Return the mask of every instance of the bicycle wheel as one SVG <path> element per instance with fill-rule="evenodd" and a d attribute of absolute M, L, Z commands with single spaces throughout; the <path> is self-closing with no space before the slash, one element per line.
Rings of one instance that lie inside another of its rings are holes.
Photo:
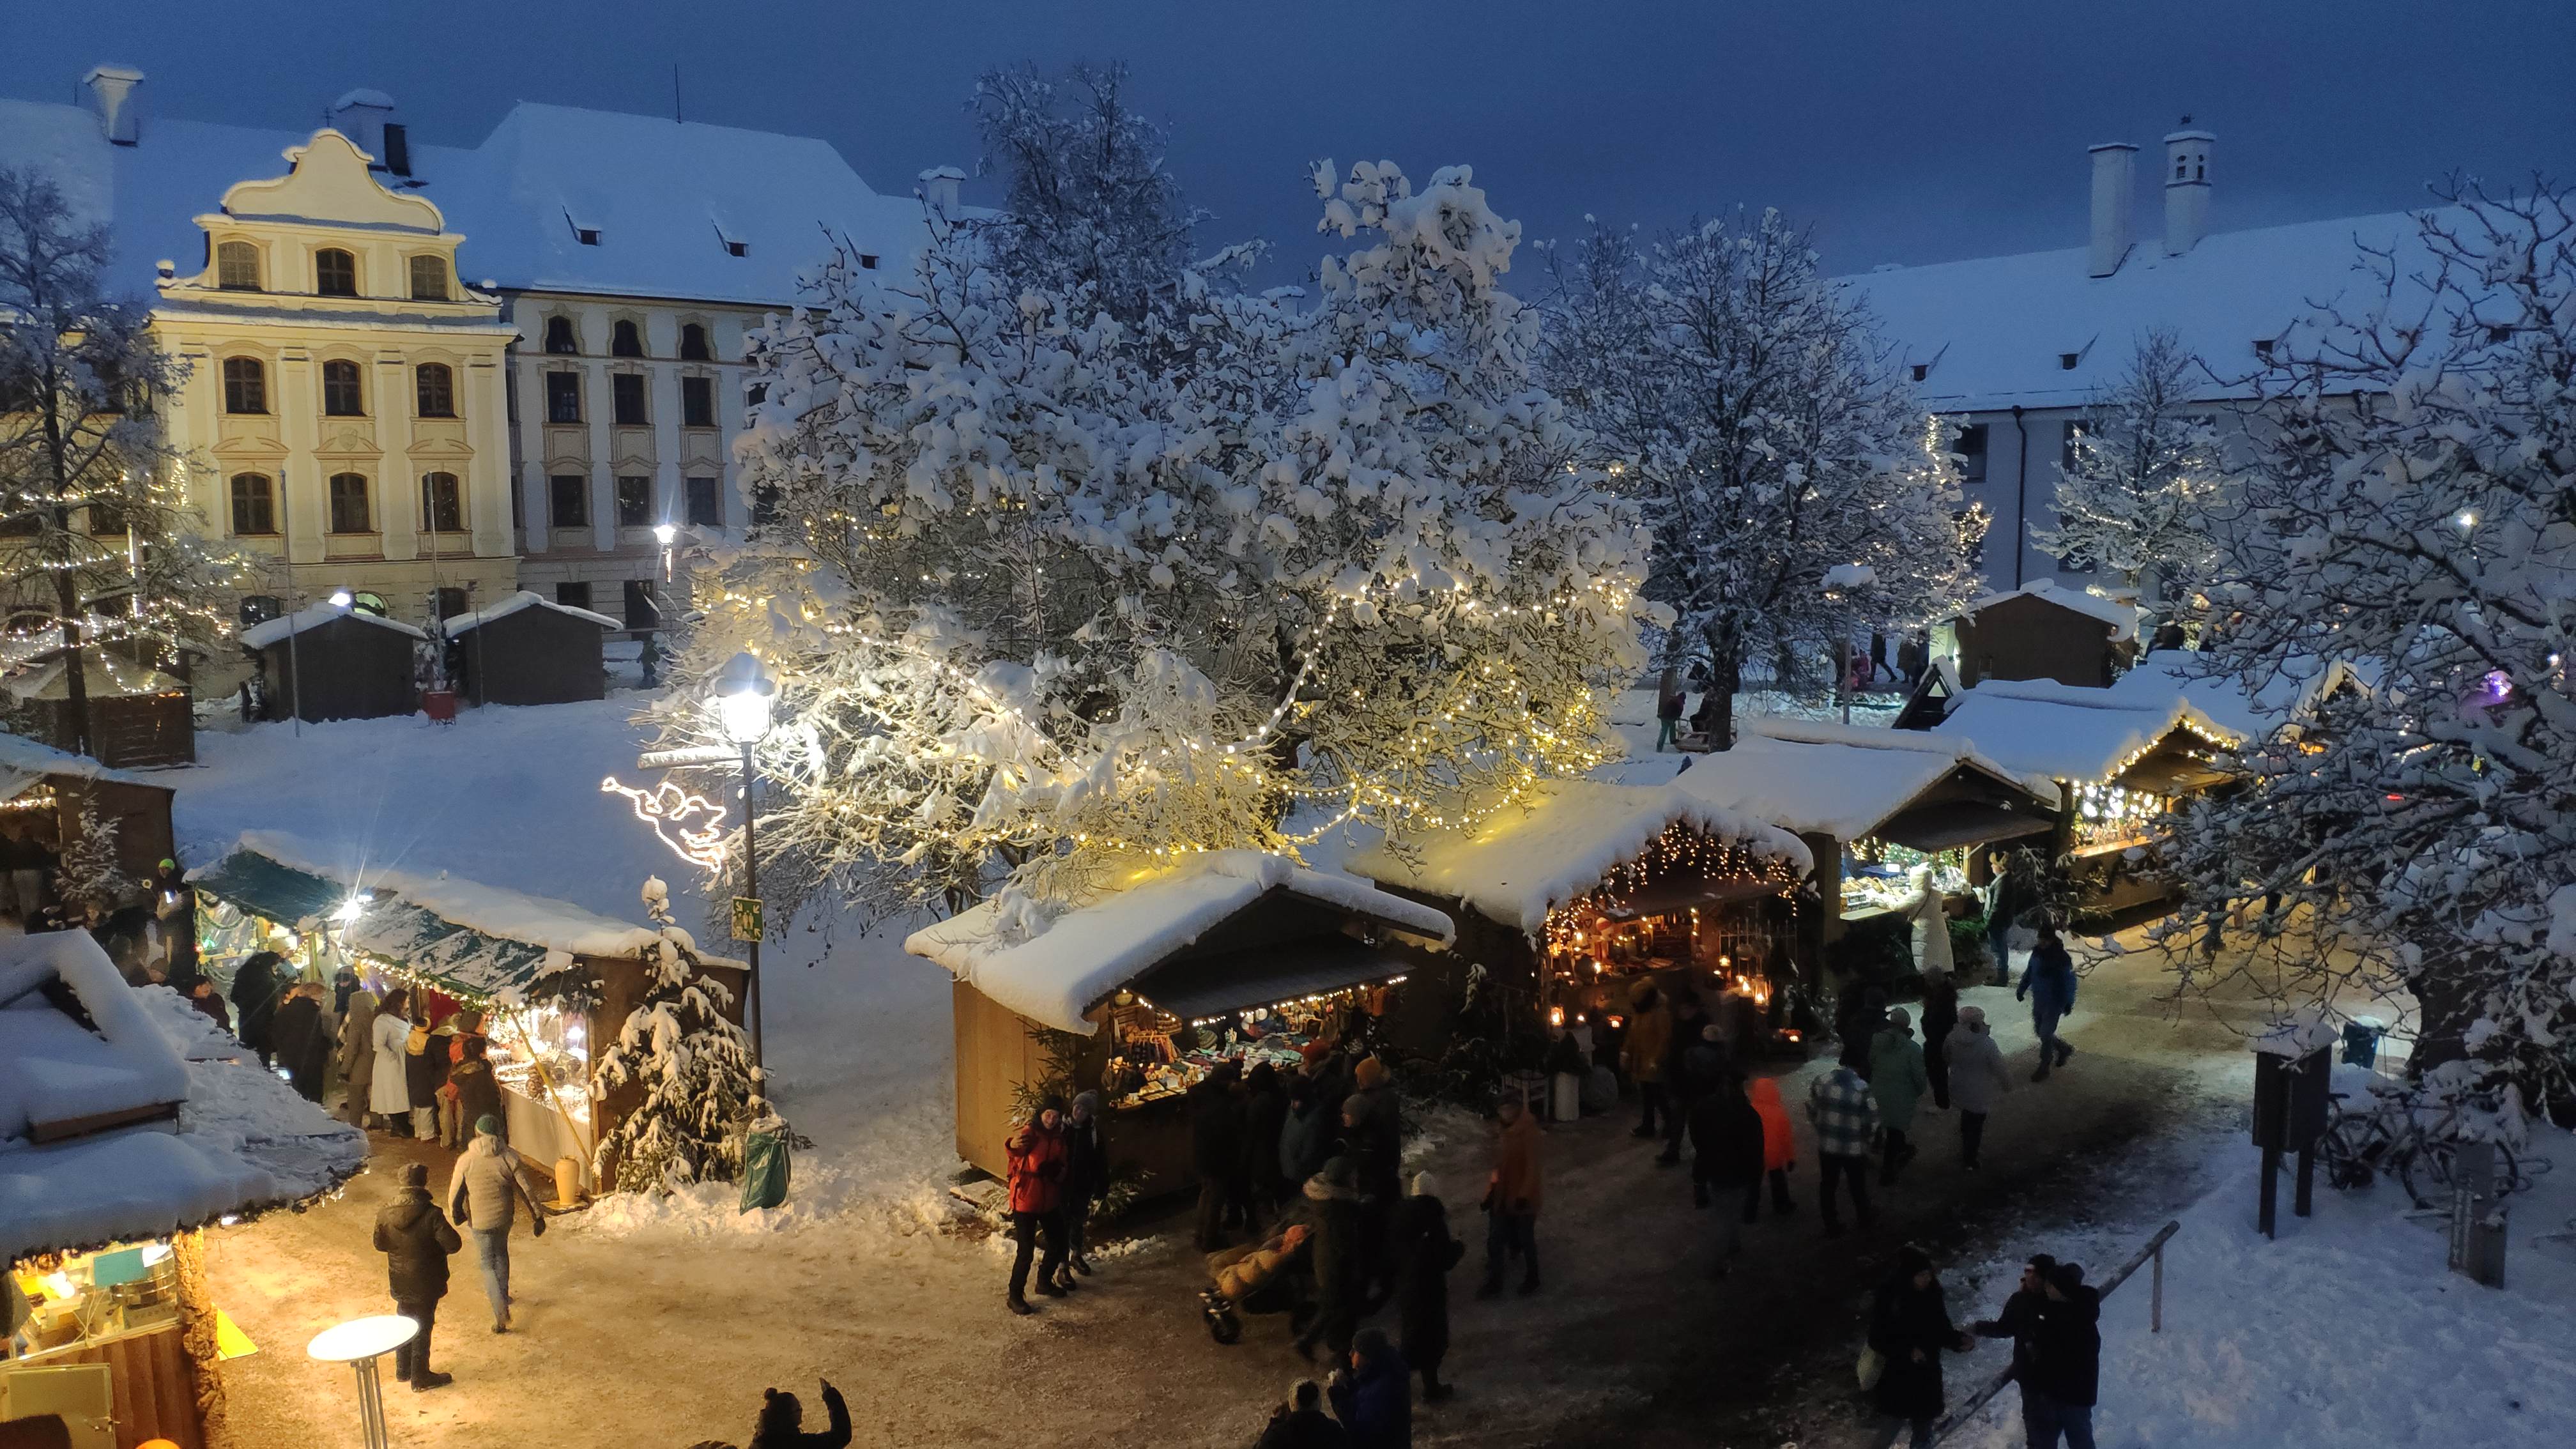
<path fill-rule="evenodd" d="M 2418 1187 L 2419 1180 L 2446 1197 L 2451 1180 L 2455 1145 L 2447 1142 L 2425 1142 L 2412 1150 L 2396 1155 L 2393 1165 L 2400 1184 L 2417 1209 L 2430 1209 L 2436 1205 L 2432 1198 Z"/>

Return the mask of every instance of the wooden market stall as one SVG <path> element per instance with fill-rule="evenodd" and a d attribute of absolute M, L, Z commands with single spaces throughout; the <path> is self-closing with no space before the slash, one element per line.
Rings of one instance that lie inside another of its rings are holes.
<path fill-rule="evenodd" d="M 614 1178 L 615 1163 L 596 1164 L 597 1144 L 641 1095 L 635 1083 L 593 1098 L 593 1045 L 613 1039 L 650 989 L 649 957 L 659 933 L 574 906 L 449 875 L 338 865 L 333 853 L 277 832 L 249 832 L 224 856 L 188 876 L 198 895 L 199 954 L 204 970 L 226 985 L 240 962 L 259 950 L 278 950 L 305 979 L 326 980 L 342 964 L 354 966 L 373 990 L 395 984 L 424 989 L 447 1001 L 440 1018 L 459 1010 L 483 1013 L 512 1147 L 539 1165 L 572 1162 L 586 1191 Z M 738 1026 L 743 1019 L 747 970 L 743 963 L 700 953 L 700 961 L 727 996 L 721 1014 Z"/>
<path fill-rule="evenodd" d="M 1410 949 L 1451 940 L 1449 917 L 1350 877 L 1312 871 L 1282 856 L 1231 849 L 1198 856 L 1176 870 L 1146 877 L 1054 918 L 1041 932 L 1023 938 L 1005 931 L 998 904 L 990 901 L 911 935 L 904 948 L 946 968 L 953 976 L 957 1146 L 960 1158 L 997 1177 L 1006 1169 L 1004 1141 L 1044 1084 L 1102 1092 L 1109 1155 L 1122 1170 L 1143 1170 L 1154 1193 L 1194 1184 L 1184 1092 L 1221 1061 L 1276 1061 L 1293 1071 L 1304 1043 L 1338 1039 L 1352 1014 L 1383 1006 L 1380 989 L 1401 982 L 1419 963 Z"/>
<path fill-rule="evenodd" d="M 451 672 L 461 698 L 468 704 L 538 705 L 602 699 L 606 689 L 603 647 L 606 634 L 627 626 L 602 614 L 556 603 L 525 589 L 474 612 L 450 617 L 440 627 L 448 642 Z"/>
<path fill-rule="evenodd" d="M 1445 1037 L 1467 994 L 1469 968 L 1481 968 L 1487 990 L 1536 1035 L 1541 1026 L 1586 1026 L 1594 1009 L 1624 1016 L 1634 991 L 1651 980 L 1688 984 L 1713 1002 L 1730 992 L 1754 1004 L 1769 1040 L 1794 1044 L 1801 1029 L 1789 1020 L 1785 973 L 1813 967 L 1796 959 L 1797 892 L 1812 863 L 1807 848 L 1794 835 L 1679 789 L 1570 780 L 1553 783 L 1525 804 L 1506 807 L 1473 829 L 1357 854 L 1350 867 L 1388 889 L 1447 909 L 1458 921 L 1458 944 L 1437 966 L 1445 1017 L 1415 1032 Z"/>
<path fill-rule="evenodd" d="M 64 849 L 81 837 L 84 813 L 116 829 L 117 855 L 125 874 L 139 882 L 149 882 L 160 860 L 173 855 L 172 787 L 156 778 L 135 774 L 16 735 L 0 734 L 0 831 L 33 842 L 45 856 L 58 861 Z M 46 889 L 53 889 L 48 869 Z"/>
<path fill-rule="evenodd" d="M 298 716 L 306 722 L 408 715 L 416 708 L 416 648 L 429 637 L 417 627 L 361 610 L 323 603 L 245 629 L 238 638 L 253 659 L 260 681 L 261 719 L 278 721 Z"/>
<path fill-rule="evenodd" d="M 1803 921 L 1808 952 L 1855 975 L 1882 976 L 1875 963 L 1910 962 L 1909 921 L 1898 908 L 1913 895 L 1909 873 L 1927 867 L 1956 914 L 1970 914 L 1968 889 L 1985 882 L 1984 847 L 2048 837 L 2057 827 L 2061 797 L 2047 777 L 2019 774 L 1948 736 L 1802 720 L 1759 718 L 1744 722 L 1734 750 L 1699 758 L 1675 780 L 1678 788 L 1799 835 L 1814 857 L 1814 895 L 1831 908 L 1808 912 Z"/>
<path fill-rule="evenodd" d="M 2134 605 L 2040 579 L 2018 590 L 1981 598 L 1935 630 L 1934 652 L 1956 658 L 1960 684 L 1970 689 L 1987 680 L 2051 680 L 2074 687 L 2108 687 L 2137 654 L 2139 611 Z M 1953 647 L 1942 649 L 1945 634 Z"/>
<path fill-rule="evenodd" d="M 131 987 L 84 932 L 0 938 L 0 1297 L 7 1309 L 0 1355 L 0 1420 L 60 1417 L 72 1444 L 135 1447 L 154 1440 L 201 1449 L 218 1437 L 225 1404 L 222 1361 L 254 1350 L 209 1298 L 202 1231 L 328 1194 L 364 1165 L 365 1136 L 308 1103 L 172 990 Z"/>
<path fill-rule="evenodd" d="M 149 767 L 195 762 L 193 696 L 186 680 L 101 650 L 84 650 L 84 683 L 92 756 L 110 767 Z M 14 702 L 11 722 L 20 732 L 69 752 L 77 744 L 70 711 L 68 669 L 59 658 L 8 681 L 5 687 Z"/>

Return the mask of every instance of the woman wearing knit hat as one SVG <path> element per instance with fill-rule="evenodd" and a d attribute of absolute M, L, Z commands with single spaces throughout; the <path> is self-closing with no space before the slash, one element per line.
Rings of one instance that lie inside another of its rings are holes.
<path fill-rule="evenodd" d="M 519 1156 L 502 1141 L 497 1116 L 485 1114 L 474 1123 L 475 1139 L 456 1163 L 447 1196 L 451 1218 L 471 1231 L 492 1315 L 494 1333 L 508 1332 L 511 1319 L 510 1263 L 508 1241 L 518 1205 L 524 1203 L 532 1219 L 532 1234 L 541 1238 L 546 1229 L 544 1214 L 517 1174 Z"/>

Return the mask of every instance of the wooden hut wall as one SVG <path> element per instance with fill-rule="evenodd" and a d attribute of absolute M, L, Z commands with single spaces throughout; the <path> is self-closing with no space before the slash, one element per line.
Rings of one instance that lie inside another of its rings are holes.
<path fill-rule="evenodd" d="M 142 767 L 195 762 L 192 699 L 184 692 L 149 694 L 92 694 L 87 701 L 93 757 L 111 768 Z M 66 752 L 78 752 L 67 700 L 35 699 L 26 704 L 29 735 Z"/>
<path fill-rule="evenodd" d="M 114 821 L 118 829 L 117 850 L 120 865 L 130 877 L 143 882 L 152 878 L 161 859 L 175 857 L 175 839 L 172 817 L 173 791 L 159 787 L 66 775 L 49 777 L 57 798 L 57 843 L 66 845 L 77 835 L 83 802 L 88 802 L 103 821 Z"/>
<path fill-rule="evenodd" d="M 617 1037 L 631 1013 L 649 995 L 650 983 L 644 962 L 632 957 L 580 957 L 598 983 L 600 1000 L 589 1015 L 587 1027 L 595 1071 L 596 1054 Z M 593 1103 L 593 1132 L 603 1136 L 611 1126 L 637 1107 L 645 1093 L 642 1085 L 630 1078 Z M 705 973 L 728 988 L 733 998 L 721 1014 L 737 1026 L 745 1024 L 747 972 L 709 964 Z M 616 1164 L 613 1159 L 604 1165 L 602 1182 L 615 1183 Z M 579 1092 L 588 1084 L 557 1084 Z"/>
<path fill-rule="evenodd" d="M 283 720 L 297 713 L 305 722 L 407 715 L 415 711 L 413 639 L 400 631 L 346 618 L 329 621 L 258 651 L 265 690 L 264 719 Z"/>
<path fill-rule="evenodd" d="M 1031 1022 L 993 1001 L 968 983 L 959 980 L 952 989 L 956 1101 L 956 1149 L 960 1158 L 997 1177 L 1006 1175 L 1006 1139 L 1012 1127 L 1017 1086 L 1040 1079 L 1047 1066 Z"/>
<path fill-rule="evenodd" d="M 462 635 L 456 643 L 465 698 L 472 704 L 540 705 L 599 699 L 605 697 L 604 630 L 597 623 L 541 606 L 530 606 L 480 625 Z"/>
<path fill-rule="evenodd" d="M 2021 595 L 2001 601 L 1955 621 L 1961 682 L 1967 688 L 1989 679 L 2008 681 L 2048 679 L 2074 687 L 2108 687 L 2135 651 L 2134 641 L 2112 642 L 2108 623 L 2035 596 Z"/>

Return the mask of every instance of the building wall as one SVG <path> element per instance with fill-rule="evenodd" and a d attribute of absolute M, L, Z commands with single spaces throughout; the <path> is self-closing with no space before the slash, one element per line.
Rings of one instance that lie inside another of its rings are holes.
<path fill-rule="evenodd" d="M 1984 478 L 1961 485 L 1966 502 L 1983 504 L 1991 521 L 1980 560 L 1984 577 L 1996 592 L 2010 591 L 2042 578 L 2058 579 L 2080 589 L 2095 576 L 2061 569 L 2058 559 L 2039 547 L 2030 537 L 2032 529 L 2053 530 L 2058 522 L 2054 502 L 2069 427 L 2083 416 L 2080 408 L 2024 409 L 2018 420 L 2010 410 L 1981 411 L 1951 415 L 1961 426 L 1984 426 L 1986 443 Z"/>

